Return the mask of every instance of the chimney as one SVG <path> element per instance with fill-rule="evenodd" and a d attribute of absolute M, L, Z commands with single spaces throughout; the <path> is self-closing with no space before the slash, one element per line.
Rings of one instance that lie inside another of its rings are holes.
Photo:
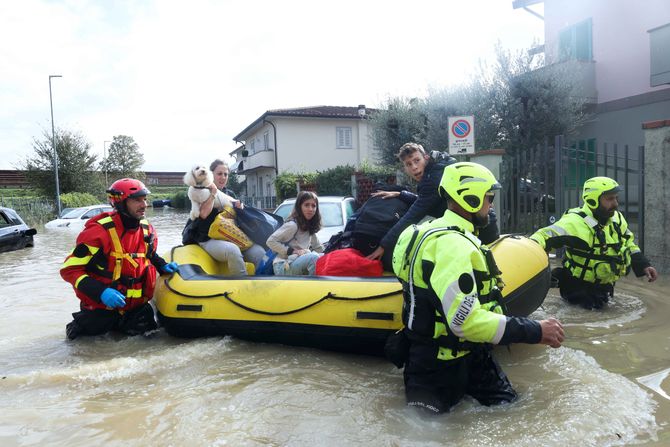
<path fill-rule="evenodd" d="M 359 117 L 364 118 L 366 115 L 366 106 L 363 104 L 359 105 L 358 106 L 358 113 Z"/>

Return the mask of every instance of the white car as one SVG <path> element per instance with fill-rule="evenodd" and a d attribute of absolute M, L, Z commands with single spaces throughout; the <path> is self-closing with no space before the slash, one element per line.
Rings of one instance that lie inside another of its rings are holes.
<path fill-rule="evenodd" d="M 355 212 L 355 200 L 353 197 L 333 196 L 323 196 L 318 197 L 320 214 L 322 219 L 322 229 L 316 234 L 322 244 L 328 242 L 333 235 L 343 230 L 349 217 Z M 285 200 L 275 209 L 274 213 L 286 220 L 295 205 L 295 198 Z"/>
<path fill-rule="evenodd" d="M 92 217 L 96 216 L 104 212 L 108 212 L 114 210 L 109 204 L 101 204 L 99 205 L 95 205 L 77 208 L 75 208 L 66 213 L 60 218 L 50 221 L 45 224 L 45 228 L 50 229 L 66 228 L 81 231 L 84 227 L 86 221 Z"/>

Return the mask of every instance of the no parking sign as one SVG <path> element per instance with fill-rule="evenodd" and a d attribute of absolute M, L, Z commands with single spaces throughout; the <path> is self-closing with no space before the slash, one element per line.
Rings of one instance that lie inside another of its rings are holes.
<path fill-rule="evenodd" d="M 474 139 L 474 116 L 457 116 L 448 118 L 449 134 L 449 155 L 470 154 L 475 154 Z"/>

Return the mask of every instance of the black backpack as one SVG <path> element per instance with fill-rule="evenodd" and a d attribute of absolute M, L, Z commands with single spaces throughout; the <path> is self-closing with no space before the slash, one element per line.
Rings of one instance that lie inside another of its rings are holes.
<path fill-rule="evenodd" d="M 378 247 L 381 240 L 409 209 L 409 205 L 399 198 L 382 199 L 381 197 L 370 197 L 356 213 L 349 218 L 344 230 L 331 237 L 326 246 L 325 253 L 344 248 L 354 248 L 358 250 L 365 256 L 369 255 Z M 402 191 L 407 189 L 401 185 L 376 185 L 374 191 Z M 382 260 L 385 270 L 392 270 L 391 260 L 393 253 L 385 253 Z"/>

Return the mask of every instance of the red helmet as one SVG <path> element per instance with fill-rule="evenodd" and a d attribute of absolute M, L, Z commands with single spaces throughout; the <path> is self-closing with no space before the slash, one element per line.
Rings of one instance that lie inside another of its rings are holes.
<path fill-rule="evenodd" d="M 130 198 L 147 196 L 150 192 L 142 182 L 138 180 L 129 178 L 124 178 L 114 182 L 106 191 L 111 205 L 116 207 L 118 205 L 122 204 L 125 199 Z"/>

